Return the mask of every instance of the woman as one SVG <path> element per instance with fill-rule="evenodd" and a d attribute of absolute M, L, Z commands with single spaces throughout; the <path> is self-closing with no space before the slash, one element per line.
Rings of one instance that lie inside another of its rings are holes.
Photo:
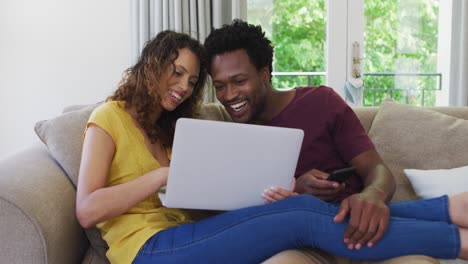
<path fill-rule="evenodd" d="M 77 216 L 81 225 L 86 228 L 97 225 L 109 246 L 108 256 L 112 263 L 131 263 L 139 249 L 149 238 L 157 232 L 167 228 L 189 222 L 189 216 L 182 211 L 164 208 L 155 194 L 160 187 L 166 184 L 170 150 L 174 129 L 174 121 L 181 116 L 190 117 L 201 100 L 203 87 L 206 77 L 206 71 L 203 47 L 196 41 L 183 34 L 166 31 L 161 33 L 153 40 L 146 45 L 137 63 L 127 71 L 127 75 L 115 93 L 102 105 L 95 110 L 89 119 L 85 136 L 77 192 Z"/>
<path fill-rule="evenodd" d="M 332 222 L 338 208 L 309 195 L 297 195 L 285 190 L 273 190 L 265 193 L 265 198 L 270 204 L 228 212 L 195 223 L 184 210 L 164 208 L 155 194 L 166 183 L 175 122 L 178 117 L 191 117 L 199 105 L 206 76 L 206 65 L 204 51 L 200 44 L 186 35 L 165 30 L 146 45 L 138 62 L 128 70 L 126 76 L 115 93 L 102 105 L 95 110 L 88 121 L 84 141 L 77 193 L 77 218 L 84 229 L 96 225 L 109 246 L 107 256 L 112 263 L 258 263 L 282 250 L 306 246 L 318 247 L 338 255 L 359 259 L 380 259 L 407 254 L 425 254 L 440 258 L 468 257 L 466 248 L 468 220 L 462 209 L 468 202 L 468 194 L 449 198 L 445 197 L 429 200 L 390 205 L 393 214 L 403 218 L 392 218 L 386 236 L 372 248 L 364 247 L 359 251 L 349 250 L 342 239 L 346 225 Z M 396 242 L 405 246 L 395 248 Z"/>

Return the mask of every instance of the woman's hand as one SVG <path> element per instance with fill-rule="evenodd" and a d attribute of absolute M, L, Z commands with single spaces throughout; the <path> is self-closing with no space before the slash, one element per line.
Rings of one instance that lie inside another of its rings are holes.
<path fill-rule="evenodd" d="M 281 188 L 282 187 L 272 187 L 268 189 L 265 189 L 262 195 L 262 196 L 266 203 L 270 203 L 278 201 L 289 197 L 299 195 L 296 192 Z M 293 184 L 293 185 L 291 189 L 294 190 L 296 181 L 294 179 Z"/>
<path fill-rule="evenodd" d="M 161 167 L 159 168 L 154 170 L 147 173 L 151 177 L 155 177 L 153 178 L 157 179 L 157 187 L 158 185 L 157 191 L 162 187 L 167 185 L 167 181 L 169 172 L 169 167 Z"/>

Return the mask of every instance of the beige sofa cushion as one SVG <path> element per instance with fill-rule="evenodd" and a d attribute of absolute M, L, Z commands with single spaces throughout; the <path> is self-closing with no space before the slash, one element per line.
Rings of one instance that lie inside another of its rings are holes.
<path fill-rule="evenodd" d="M 35 126 L 35 132 L 48 148 L 51 154 L 54 158 L 64 170 L 76 188 L 81 157 L 82 145 L 82 136 L 87 122 L 91 113 L 99 104 L 93 104 L 78 110 L 68 112 L 52 119 L 37 122 Z"/>
<path fill-rule="evenodd" d="M 401 104 L 390 101 L 385 101 L 377 113 L 370 129 L 369 134 L 381 156 L 389 166 L 396 179 L 397 189 L 394 200 L 417 199 L 408 179 L 403 173 L 403 169 L 447 169 L 466 165 L 468 160 L 468 142 L 466 138 L 468 131 L 468 121 L 450 116 L 424 108 Z"/>

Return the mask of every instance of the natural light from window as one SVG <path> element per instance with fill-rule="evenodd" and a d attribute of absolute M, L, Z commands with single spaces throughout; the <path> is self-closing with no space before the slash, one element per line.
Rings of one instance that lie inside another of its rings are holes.
<path fill-rule="evenodd" d="M 415 105 L 434 106 L 443 80 L 443 75 L 437 72 L 439 9 L 439 0 L 364 0 L 363 58 L 364 86 L 363 106 L 379 105 L 383 100 L 390 97 L 399 102 Z M 275 46 L 274 71 L 273 86 L 278 89 L 303 85 L 316 85 L 325 84 L 325 78 L 329 78 L 326 73 L 327 47 L 332 53 L 334 49 L 326 46 L 327 0 L 248 0 L 247 18 L 250 23 L 261 25 Z"/>

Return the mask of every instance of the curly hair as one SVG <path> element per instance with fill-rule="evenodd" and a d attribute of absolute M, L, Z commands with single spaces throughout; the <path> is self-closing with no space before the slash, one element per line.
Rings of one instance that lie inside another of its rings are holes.
<path fill-rule="evenodd" d="M 127 107 L 135 107 L 137 114 L 137 121 L 142 128 L 147 134 L 152 144 L 160 140 L 164 146 L 171 147 L 173 142 L 176 120 L 181 117 L 193 117 L 198 111 L 202 101 L 203 95 L 203 88 L 205 84 L 207 74 L 206 65 L 206 56 L 204 47 L 196 40 L 185 34 L 167 30 L 161 32 L 146 44 L 136 64 L 125 71 L 124 76 L 117 90 L 105 101 L 125 101 Z M 190 97 L 179 105 L 174 111 L 165 111 L 160 104 L 161 99 L 155 91 L 159 89 L 161 78 L 170 66 L 174 72 L 175 68 L 174 62 L 179 56 L 178 50 L 187 48 L 194 53 L 200 62 L 200 70 L 197 82 Z M 160 117 L 156 120 L 157 113 L 161 113 Z"/>
<path fill-rule="evenodd" d="M 270 40 L 266 38 L 261 26 L 256 26 L 235 18 L 230 25 L 226 24 L 218 29 L 214 29 L 207 37 L 204 44 L 207 54 L 208 68 L 208 72 L 211 73 L 211 62 L 214 56 L 239 49 L 245 49 L 251 61 L 255 66 L 258 71 L 268 65 L 270 74 L 271 77 L 274 48 Z"/>

